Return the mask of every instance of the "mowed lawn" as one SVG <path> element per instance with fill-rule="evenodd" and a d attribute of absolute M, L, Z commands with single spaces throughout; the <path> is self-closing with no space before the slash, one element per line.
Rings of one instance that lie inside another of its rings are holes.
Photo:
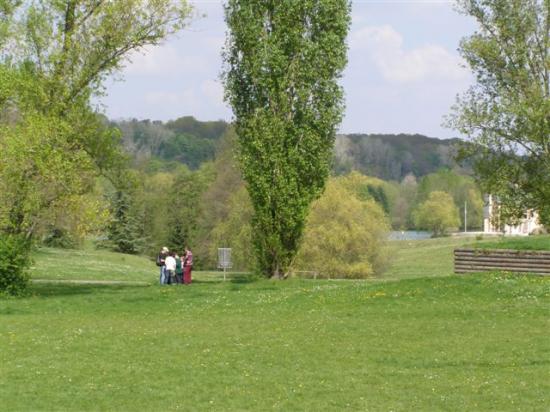
<path fill-rule="evenodd" d="M 198 281 L 189 287 L 109 285 L 34 284 L 29 298 L 0 300 L 0 401 L 1 410 L 362 410 L 406 411 L 415 410 L 504 410 L 547 411 L 550 403 L 550 278 L 496 274 L 439 277 L 435 276 L 384 282 L 291 280 L 276 282 L 266 280 Z M 418 256 L 436 256 L 418 249 Z M 419 258 L 419 266 L 428 262 Z M 414 270 L 414 260 L 408 264 Z"/>

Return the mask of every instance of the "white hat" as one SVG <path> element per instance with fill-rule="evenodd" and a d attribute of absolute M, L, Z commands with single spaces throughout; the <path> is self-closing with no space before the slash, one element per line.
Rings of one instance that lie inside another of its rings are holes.
<path fill-rule="evenodd" d="M 163 252 L 168 252 L 169 250 L 165 245 L 162 249 Z"/>

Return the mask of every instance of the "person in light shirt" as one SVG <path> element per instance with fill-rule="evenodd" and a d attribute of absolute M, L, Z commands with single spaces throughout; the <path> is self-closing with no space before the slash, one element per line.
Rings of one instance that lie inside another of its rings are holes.
<path fill-rule="evenodd" d="M 165 260 L 166 272 L 167 284 L 170 284 L 175 283 L 175 279 L 176 263 L 175 254 L 174 252 L 170 252 L 166 258 Z"/>

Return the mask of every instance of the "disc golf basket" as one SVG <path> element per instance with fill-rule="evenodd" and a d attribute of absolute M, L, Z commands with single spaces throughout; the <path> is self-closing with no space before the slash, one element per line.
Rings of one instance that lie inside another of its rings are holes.
<path fill-rule="evenodd" d="M 224 281 L 226 280 L 226 270 L 232 268 L 231 252 L 231 248 L 218 248 L 218 267 L 219 269 L 223 269 Z"/>

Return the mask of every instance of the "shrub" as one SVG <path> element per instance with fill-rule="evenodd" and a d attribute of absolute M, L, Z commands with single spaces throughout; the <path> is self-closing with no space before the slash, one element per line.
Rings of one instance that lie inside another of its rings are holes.
<path fill-rule="evenodd" d="M 414 214 L 415 223 L 417 228 L 431 230 L 433 237 L 444 236 L 449 230 L 457 228 L 460 223 L 458 212 L 452 197 L 447 193 L 440 191 L 434 191 L 429 194 L 428 199 L 417 208 Z"/>
<path fill-rule="evenodd" d="M 382 273 L 388 263 L 387 242 L 389 222 L 381 206 L 372 200 L 361 201 L 351 192 L 341 185 L 337 179 L 332 179 L 328 184 L 325 193 L 313 204 L 306 226 L 303 241 L 292 269 L 300 270 L 315 271 L 322 277 L 341 278 L 365 278 Z"/>
<path fill-rule="evenodd" d="M 21 295 L 25 293 L 29 282 L 29 276 L 27 269 L 30 264 L 29 256 L 30 248 L 29 242 L 20 237 L 11 235 L 0 235 L 0 293 L 5 293 L 11 295 Z"/>
<path fill-rule="evenodd" d="M 67 230 L 59 228 L 52 228 L 44 237 L 42 242 L 45 246 L 57 248 L 69 249 L 73 249 L 78 246 L 77 242 L 71 235 Z"/>

